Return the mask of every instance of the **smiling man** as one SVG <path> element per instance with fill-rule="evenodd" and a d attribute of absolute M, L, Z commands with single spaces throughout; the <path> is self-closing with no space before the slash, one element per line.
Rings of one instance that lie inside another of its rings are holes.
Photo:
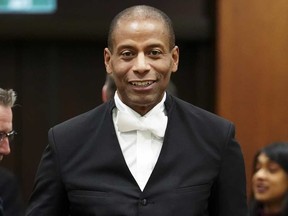
<path fill-rule="evenodd" d="M 233 123 L 181 100 L 167 92 L 171 74 L 177 72 L 179 60 L 179 49 L 175 44 L 175 36 L 171 21 L 167 15 L 154 7 L 139 5 L 128 8 L 117 15 L 112 21 L 108 37 L 108 45 L 104 52 L 104 60 L 107 72 L 114 80 L 117 88 L 114 98 L 90 111 L 58 125 L 49 130 L 49 143 L 40 162 L 34 189 L 28 207 L 26 216 L 66 216 L 70 215 L 93 216 L 176 216 L 247 216 L 245 175 L 244 164 L 240 147 L 234 137 L 235 132 Z"/>

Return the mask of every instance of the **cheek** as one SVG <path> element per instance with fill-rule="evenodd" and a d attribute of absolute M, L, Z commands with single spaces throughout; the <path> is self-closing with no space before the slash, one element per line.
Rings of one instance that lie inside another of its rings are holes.
<path fill-rule="evenodd" d="M 172 72 L 174 63 L 167 57 L 168 58 L 159 59 L 155 61 L 154 60 L 149 62 L 149 64 L 152 66 L 150 67 L 155 69 L 154 70 L 158 72 L 163 74 L 168 72 Z"/>
<path fill-rule="evenodd" d="M 280 179 L 275 179 L 271 180 L 271 194 L 272 192 L 275 196 L 279 196 L 279 197 L 283 196 L 288 193 L 288 182 L 287 178 L 278 178 Z"/>
<path fill-rule="evenodd" d="M 170 62 L 163 63 L 163 70 L 166 71 L 173 72 L 174 70 L 174 63 L 172 61 L 168 61 Z"/>
<path fill-rule="evenodd" d="M 256 183 L 256 178 L 255 173 L 252 177 L 252 187 L 254 187 Z"/>
<path fill-rule="evenodd" d="M 132 63 L 131 62 L 127 62 L 120 59 L 117 59 L 116 57 L 112 59 L 110 63 L 110 68 L 111 66 L 112 73 L 120 74 L 128 72 L 131 68 L 132 67 Z"/>

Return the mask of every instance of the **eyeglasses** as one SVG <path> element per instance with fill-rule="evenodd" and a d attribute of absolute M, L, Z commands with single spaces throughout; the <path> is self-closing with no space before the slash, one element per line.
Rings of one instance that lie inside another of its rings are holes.
<path fill-rule="evenodd" d="M 7 132 L 0 132 L 0 143 L 7 137 L 9 140 L 9 142 L 13 141 L 14 137 L 14 136 L 18 133 L 14 130 L 11 131 L 6 133 Z"/>

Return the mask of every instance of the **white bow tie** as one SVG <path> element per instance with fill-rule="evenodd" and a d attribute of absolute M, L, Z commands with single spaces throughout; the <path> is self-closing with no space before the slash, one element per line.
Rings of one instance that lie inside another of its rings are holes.
<path fill-rule="evenodd" d="M 119 131 L 122 132 L 126 132 L 130 131 L 137 130 L 143 131 L 148 130 L 155 135 L 159 137 L 164 137 L 165 132 L 167 124 L 167 115 L 166 117 L 164 113 L 159 113 L 142 117 L 139 118 L 139 119 L 132 115 L 128 113 L 120 111 L 118 111 L 116 122 Z"/>

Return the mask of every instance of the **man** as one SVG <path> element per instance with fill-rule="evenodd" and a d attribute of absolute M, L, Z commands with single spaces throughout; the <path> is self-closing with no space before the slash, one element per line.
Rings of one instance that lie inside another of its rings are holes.
<path fill-rule="evenodd" d="M 12 118 L 13 118 L 12 109 L 15 103 L 16 99 L 16 93 L 11 89 L 7 90 L 0 88 L 0 161 L 2 160 L 4 155 L 8 155 L 10 152 L 10 143 L 16 133 L 13 129 Z M 0 167 L 0 216 L 4 215 L 7 216 L 16 216 L 20 215 L 21 207 L 20 189 L 18 183 L 14 174 L 9 171 L 5 169 Z"/>
<path fill-rule="evenodd" d="M 1 88 L 0 89 L 0 161 L 2 160 L 4 155 L 8 155 L 10 152 L 9 140 L 10 140 L 14 137 L 15 133 L 15 132 L 12 128 L 12 117 L 13 119 L 12 108 L 16 100 L 16 96 L 15 92 L 11 89 L 9 90 L 5 90 Z"/>
<path fill-rule="evenodd" d="M 244 163 L 240 147 L 234 137 L 234 127 L 232 123 L 213 114 L 196 107 L 166 93 L 171 74 L 178 70 L 179 50 L 175 43 L 175 37 L 170 19 L 162 12 L 152 7 L 140 5 L 129 8 L 119 13 L 112 21 L 108 38 L 108 46 L 104 51 L 104 58 L 107 73 L 113 76 L 117 89 L 113 99 L 86 113 L 53 127 L 49 132 L 49 144 L 45 150 L 37 173 L 35 185 L 28 207 L 26 216 L 62 216 L 69 215 L 134 216 L 138 215 L 149 216 L 245 216 L 247 211 Z"/>

